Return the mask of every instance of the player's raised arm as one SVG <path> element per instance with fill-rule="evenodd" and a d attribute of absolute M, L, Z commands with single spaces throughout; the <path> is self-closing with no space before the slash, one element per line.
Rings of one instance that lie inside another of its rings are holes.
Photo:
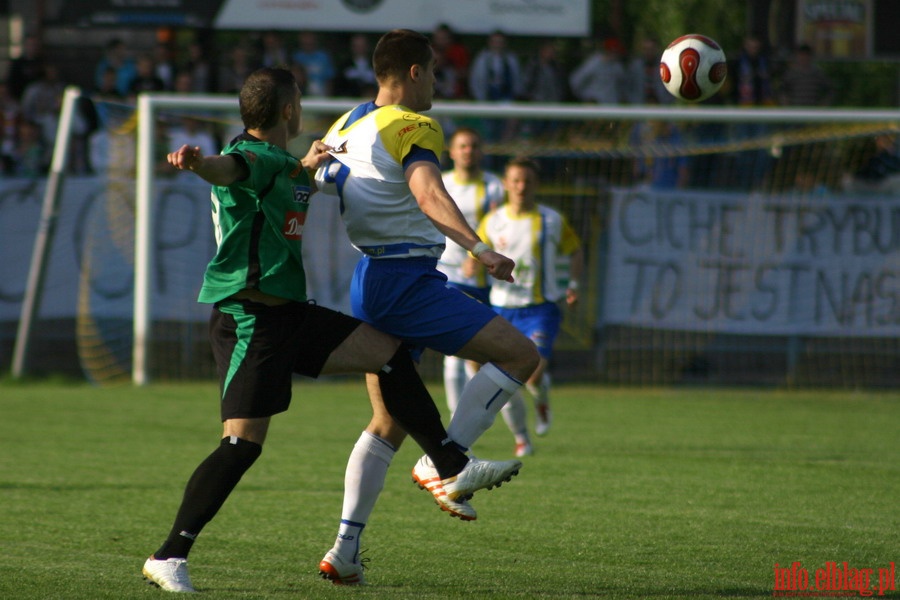
<path fill-rule="evenodd" d="M 233 155 L 222 155 L 204 156 L 198 147 L 184 146 L 167 155 L 168 162 L 177 169 L 191 171 L 206 181 L 214 185 L 225 186 L 245 178 L 248 174 L 247 165 Z"/>
<path fill-rule="evenodd" d="M 512 281 L 512 272 L 515 265 L 514 261 L 494 251 L 480 240 L 476 233 L 467 222 L 443 184 L 440 171 L 436 165 L 429 161 L 418 161 L 409 165 L 405 172 L 410 189 L 423 213 L 427 216 L 441 233 L 472 253 L 484 265 L 491 276 L 501 280 Z"/>

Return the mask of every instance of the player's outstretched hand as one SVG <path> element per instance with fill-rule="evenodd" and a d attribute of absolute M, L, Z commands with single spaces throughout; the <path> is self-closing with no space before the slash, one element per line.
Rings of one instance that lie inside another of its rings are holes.
<path fill-rule="evenodd" d="M 516 263 L 511 259 L 503 255 L 492 250 L 486 250 L 478 255 L 478 259 L 485 267 L 490 275 L 494 278 L 512 283 L 514 280 L 512 273 Z"/>
<path fill-rule="evenodd" d="M 203 157 L 199 147 L 192 147 L 187 145 L 183 145 L 177 150 L 168 154 L 167 157 L 168 162 L 177 169 L 182 170 L 195 170 L 201 164 Z"/>

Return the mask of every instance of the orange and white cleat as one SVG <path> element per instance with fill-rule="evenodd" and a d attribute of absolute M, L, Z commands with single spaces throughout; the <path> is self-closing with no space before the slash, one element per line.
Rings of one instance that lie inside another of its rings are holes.
<path fill-rule="evenodd" d="M 477 519 L 477 514 L 475 510 L 468 502 L 466 498 L 455 500 L 449 498 L 444 490 L 440 476 L 429 457 L 424 454 L 412 469 L 412 478 L 419 488 L 430 492 L 438 506 L 452 516 L 465 521 L 471 521 Z"/>
<path fill-rule="evenodd" d="M 319 563 L 319 570 L 321 577 L 332 582 L 334 585 L 366 585 L 363 562 L 351 562 L 347 561 L 338 554 L 332 550 L 331 549 Z"/>

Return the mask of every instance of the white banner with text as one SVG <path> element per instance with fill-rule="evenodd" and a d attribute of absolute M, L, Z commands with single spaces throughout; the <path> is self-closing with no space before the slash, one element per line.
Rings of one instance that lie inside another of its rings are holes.
<path fill-rule="evenodd" d="M 900 335 L 900 198 L 843 196 L 807 198 L 704 192 L 662 192 L 616 189 L 607 223 L 608 251 L 605 264 L 593 267 L 594 277 L 605 269 L 603 323 L 662 329 L 748 334 L 871 337 Z M 94 314 L 130 318 L 133 293 L 133 181 L 119 185 L 97 178 L 66 180 L 49 257 L 39 318 L 69 318 L 87 304 Z M 209 187 L 201 182 L 161 181 L 156 189 L 152 302 L 155 319 L 206 320 L 209 307 L 195 302 L 204 267 L 215 251 L 209 213 Z M 0 180 L 0 321 L 19 320 L 43 200 L 44 181 Z M 324 197 L 312 204 L 303 239 L 311 291 L 323 304 L 347 310 L 346 291 L 358 253 L 350 246 L 337 215 L 337 203 Z"/>
<path fill-rule="evenodd" d="M 84 312 L 100 317 L 130 320 L 133 312 L 135 232 L 133 179 L 115 182 L 100 178 L 71 178 L 64 181 L 58 213 L 51 224 L 54 234 L 49 248 L 42 298 L 36 317 L 40 319 L 67 319 Z M 153 319 L 186 322 L 208 320 L 211 306 L 196 302 L 205 268 L 216 251 L 210 212 L 210 186 L 199 179 L 178 177 L 158 180 L 154 196 L 153 259 L 150 306 Z M 0 321 L 16 322 L 20 318 L 37 231 L 40 227 L 45 180 L 0 180 Z M 359 254 L 350 244 L 339 215 L 337 200 L 318 193 L 310 208 L 303 232 L 308 292 L 319 303 L 349 313 L 349 282 Z"/>
<path fill-rule="evenodd" d="M 900 336 L 900 199 L 884 197 L 800 197 L 701 192 L 660 192 L 622 189 L 614 192 L 608 227 L 609 242 L 604 311 L 604 323 L 661 329 L 746 334 L 869 337 Z"/>
<path fill-rule="evenodd" d="M 383 32 L 397 28 L 406 28 L 428 33 L 440 24 L 446 24 L 459 33 L 474 34 L 486 34 L 499 29 L 508 35 L 585 36 L 590 34 L 591 20 L 590 3 L 586 0 L 457 0 L 450 2 L 439 0 L 322 0 L 225 0 L 215 20 L 215 27 L 219 29 L 272 29 Z"/>

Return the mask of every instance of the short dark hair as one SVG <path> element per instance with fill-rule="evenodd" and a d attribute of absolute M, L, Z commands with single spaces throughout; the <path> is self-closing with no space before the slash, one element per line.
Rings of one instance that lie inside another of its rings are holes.
<path fill-rule="evenodd" d="M 452 142 L 457 136 L 462 135 L 469 135 L 475 138 L 480 142 L 482 139 L 480 132 L 476 129 L 472 127 L 468 126 L 461 126 L 452 132 L 452 134 L 447 138 L 448 144 Z"/>
<path fill-rule="evenodd" d="M 518 167 L 530 170 L 536 176 L 540 176 L 540 168 L 537 162 L 533 159 L 527 156 L 517 156 L 510 159 L 506 164 L 504 172 L 506 172 L 513 167 Z"/>
<path fill-rule="evenodd" d="M 429 40 L 425 35 L 408 29 L 395 29 L 384 34 L 379 40 L 374 50 L 372 63 L 376 79 L 380 82 L 392 77 L 403 78 L 413 65 L 425 66 L 429 64 L 433 56 Z"/>
<path fill-rule="evenodd" d="M 247 77 L 240 91 L 239 98 L 240 113 L 244 126 L 248 129 L 257 129 L 261 130 L 270 129 L 278 123 L 280 112 L 284 105 L 293 101 L 296 90 L 296 80 L 290 71 L 282 68 L 270 68 L 266 67 L 256 70 Z"/>

